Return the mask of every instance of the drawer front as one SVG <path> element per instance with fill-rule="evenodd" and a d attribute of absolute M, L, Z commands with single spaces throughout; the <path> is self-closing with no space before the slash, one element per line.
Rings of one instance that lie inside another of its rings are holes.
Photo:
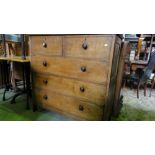
<path fill-rule="evenodd" d="M 34 96 L 35 102 L 45 109 L 58 111 L 63 113 L 72 115 L 77 117 L 81 119 L 92 120 L 101 120 L 102 118 L 103 113 L 103 109 L 102 108 L 92 104 L 90 104 L 87 102 L 70 97 L 61 95 L 54 93 L 48 92 L 50 91 L 36 89 L 34 93 Z"/>
<path fill-rule="evenodd" d="M 31 39 L 31 54 L 34 55 L 38 54 L 49 55 L 61 56 L 62 54 L 62 37 L 60 36 L 31 36 L 30 41 Z"/>
<path fill-rule="evenodd" d="M 100 59 L 108 61 L 110 56 L 110 52 L 112 44 L 112 41 L 113 37 L 111 36 L 67 36 L 63 38 L 63 48 L 64 54 L 65 56 L 74 57 L 85 58 L 96 59 Z"/>
<path fill-rule="evenodd" d="M 77 80 L 64 78 L 60 77 L 43 75 L 33 74 L 33 81 L 36 81 L 34 82 L 33 83 L 33 87 L 47 90 L 52 91 L 57 93 L 75 97 L 80 98 L 84 100 L 90 101 L 98 105 L 102 105 L 105 104 L 106 88 L 106 86 L 102 85 L 98 85 L 86 82 L 79 81 Z"/>
<path fill-rule="evenodd" d="M 37 56 L 33 56 L 32 59 L 31 64 L 32 62 L 31 68 L 32 66 L 32 71 L 37 72 L 51 74 L 56 75 L 73 78 L 84 80 L 89 82 L 93 82 L 97 83 L 106 84 L 108 76 L 108 65 L 107 63 L 97 62 L 93 61 L 76 59 L 72 58 L 55 57 L 51 57 L 43 56 L 45 57 Z"/>

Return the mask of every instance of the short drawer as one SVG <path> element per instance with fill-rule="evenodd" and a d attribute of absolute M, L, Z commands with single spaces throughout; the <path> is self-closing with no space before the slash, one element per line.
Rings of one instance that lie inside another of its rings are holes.
<path fill-rule="evenodd" d="M 64 113 L 65 114 L 72 115 L 80 119 L 93 120 L 101 120 L 102 118 L 103 112 L 103 108 L 100 107 L 93 104 L 90 104 L 87 102 L 63 95 L 61 95 L 47 91 L 48 90 L 42 90 L 36 89 L 34 93 L 34 102 L 35 102 L 45 109 L 52 110 L 53 110 Z"/>
<path fill-rule="evenodd" d="M 60 36 L 32 36 L 30 37 L 31 47 L 31 54 L 34 55 L 38 54 L 49 55 L 61 56 L 62 54 L 62 37 Z"/>
<path fill-rule="evenodd" d="M 57 75 L 65 77 L 74 78 L 87 81 L 90 82 L 105 84 L 106 84 L 108 76 L 108 70 L 109 68 L 107 63 L 96 61 L 83 60 L 71 58 L 55 57 L 51 57 L 43 56 L 45 57 L 37 56 L 33 56 L 32 59 L 31 64 L 32 70 L 33 72 L 37 72 L 49 74 Z"/>
<path fill-rule="evenodd" d="M 110 53 L 112 44 L 112 41 L 113 37 L 111 36 L 91 36 L 88 35 L 86 36 L 81 35 L 83 36 L 78 35 L 80 36 L 67 36 L 63 37 L 63 51 L 65 56 L 81 58 L 95 59 L 99 59 L 103 60 L 108 61 L 110 57 Z"/>
<path fill-rule="evenodd" d="M 94 83 L 85 82 L 77 80 L 65 78 L 55 76 L 51 76 L 38 74 L 33 74 L 33 87 L 47 90 L 59 93 L 64 95 L 71 96 L 83 99 L 94 103 L 94 104 L 101 105 L 105 104 L 106 90 L 106 86 L 102 85 L 92 84 Z"/>

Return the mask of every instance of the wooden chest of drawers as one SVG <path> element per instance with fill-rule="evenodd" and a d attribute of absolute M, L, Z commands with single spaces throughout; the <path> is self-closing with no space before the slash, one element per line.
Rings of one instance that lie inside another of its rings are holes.
<path fill-rule="evenodd" d="M 30 38 L 31 64 L 32 75 L 33 91 L 33 102 L 38 106 L 50 110 L 54 110 L 65 114 L 70 115 L 81 120 L 108 120 L 111 116 L 114 100 L 116 79 L 117 77 L 117 71 L 120 53 L 121 51 L 121 39 L 116 35 L 46 35 L 31 35 Z"/>

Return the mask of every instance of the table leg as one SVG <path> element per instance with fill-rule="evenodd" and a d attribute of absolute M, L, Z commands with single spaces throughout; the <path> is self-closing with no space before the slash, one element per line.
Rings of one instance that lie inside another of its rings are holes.
<path fill-rule="evenodd" d="M 20 93 L 15 94 L 12 99 L 11 102 L 11 104 L 15 104 L 16 103 L 15 99 L 19 96 L 23 94 L 24 94 L 24 92 L 20 92 Z"/>
<path fill-rule="evenodd" d="M 154 78 L 151 82 L 150 95 L 151 98 L 151 95 L 155 82 Z"/>
<path fill-rule="evenodd" d="M 138 84 L 137 89 L 137 97 L 139 100 L 139 94 L 140 84 Z"/>
<path fill-rule="evenodd" d="M 2 66 L 3 64 L 3 71 L 2 71 L 4 75 L 4 81 L 5 89 L 3 94 L 3 98 L 2 98 L 4 102 L 6 99 L 5 95 L 7 91 L 10 91 L 8 90 L 12 87 L 10 87 L 9 72 L 9 69 L 7 61 L 3 61 Z"/>
<path fill-rule="evenodd" d="M 24 67 L 25 65 L 24 69 L 26 82 L 26 90 L 27 100 L 26 103 L 27 101 L 26 105 L 26 109 L 30 109 L 29 100 L 30 102 L 31 91 L 30 78 L 30 63 L 24 63 Z"/>
<path fill-rule="evenodd" d="M 144 86 L 144 96 L 146 96 L 146 91 L 147 85 L 145 81 Z"/>
<path fill-rule="evenodd" d="M 23 69 L 23 78 L 24 90 L 22 92 L 18 93 L 15 95 L 14 96 L 12 100 L 11 101 L 12 104 L 15 103 L 15 99 L 19 96 L 25 93 L 26 93 L 26 109 L 30 109 L 30 102 L 31 90 L 30 75 L 30 63 L 22 63 L 23 67 L 22 65 Z M 32 107 L 34 108 L 34 106 Z M 32 110 L 34 111 L 34 109 Z"/>

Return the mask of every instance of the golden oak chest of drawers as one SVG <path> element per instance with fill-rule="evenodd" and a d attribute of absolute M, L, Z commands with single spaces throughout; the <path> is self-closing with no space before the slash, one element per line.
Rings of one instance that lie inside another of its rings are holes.
<path fill-rule="evenodd" d="M 33 101 L 36 105 L 45 109 L 57 111 L 67 115 L 70 115 L 80 120 L 107 120 L 111 115 L 113 103 L 115 93 L 115 86 L 117 75 L 117 69 L 121 47 L 121 39 L 116 35 L 46 35 L 31 35 L 30 38 L 31 63 L 33 91 Z"/>

